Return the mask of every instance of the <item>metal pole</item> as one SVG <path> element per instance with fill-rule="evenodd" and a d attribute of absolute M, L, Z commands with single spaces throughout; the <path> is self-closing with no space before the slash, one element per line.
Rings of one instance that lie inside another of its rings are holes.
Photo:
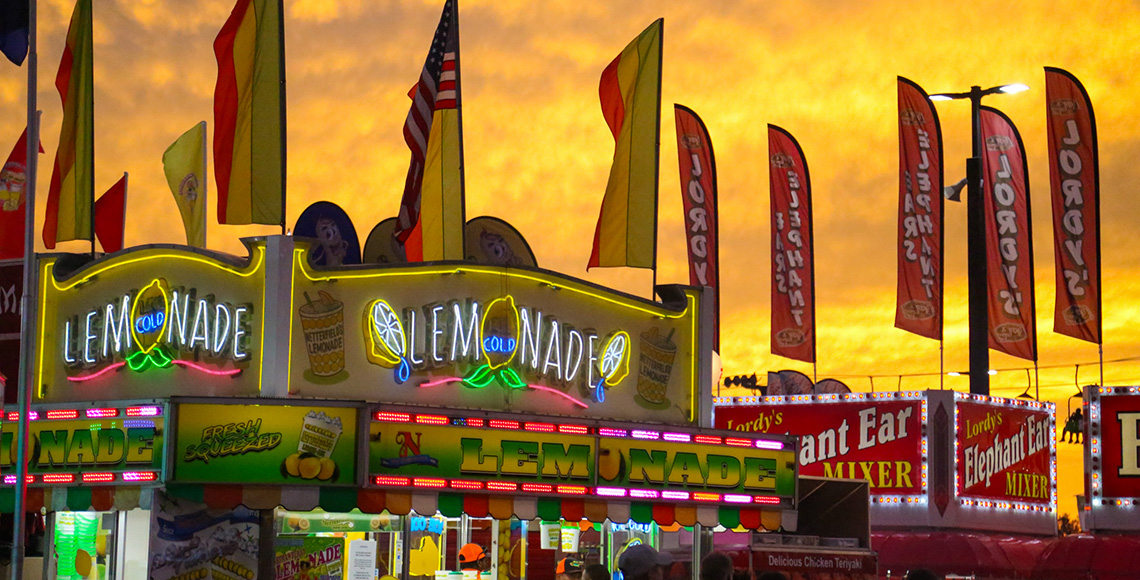
<path fill-rule="evenodd" d="M 35 199 L 36 179 L 39 145 L 39 116 L 37 110 L 37 67 L 36 0 L 28 0 L 28 24 L 27 121 L 25 199 L 25 226 L 23 268 L 23 286 L 21 300 L 21 334 L 17 401 L 18 405 L 16 475 L 13 522 L 13 537 L 11 551 L 11 580 L 22 580 L 25 549 L 25 526 L 28 424 L 30 407 L 31 371 L 32 336 L 31 327 L 34 322 L 35 304 L 36 270 L 34 237 L 35 227 Z"/>
<path fill-rule="evenodd" d="M 967 161 L 968 265 L 969 339 L 969 356 L 970 390 L 972 394 L 989 395 L 989 373 L 987 293 L 987 251 L 986 244 L 984 190 L 982 186 L 982 151 L 980 113 L 980 103 L 983 93 L 979 86 L 972 86 L 970 91 L 972 127 L 972 158 Z"/>

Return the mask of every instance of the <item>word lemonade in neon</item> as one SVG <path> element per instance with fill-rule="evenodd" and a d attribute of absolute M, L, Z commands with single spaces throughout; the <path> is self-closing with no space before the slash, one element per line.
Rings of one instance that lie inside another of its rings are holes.
<path fill-rule="evenodd" d="M 413 370 L 428 370 L 463 364 L 470 365 L 464 376 L 423 382 L 418 386 L 429 387 L 454 382 L 473 388 L 483 388 L 495 382 L 508 389 L 534 389 L 554 392 L 583 407 L 588 405 L 559 390 L 529 383 L 523 376 L 565 387 L 576 383 L 593 401 L 604 402 L 607 388 L 617 385 L 628 375 L 630 339 L 626 331 L 615 331 L 603 338 L 591 329 L 577 329 L 535 309 L 517 305 L 510 295 L 491 300 L 486 306 L 475 300 L 428 305 L 423 308 L 424 322 L 419 322 L 420 310 L 406 309 L 402 319 L 389 303 L 381 299 L 373 300 L 365 309 L 364 330 L 368 361 L 394 370 L 396 382 L 401 384 L 409 379 Z M 417 327 L 420 323 L 424 327 L 422 350 L 416 350 Z"/>
<path fill-rule="evenodd" d="M 64 362 L 73 369 L 84 369 L 107 364 L 111 365 L 93 374 L 70 377 L 74 381 L 88 380 L 125 364 L 135 371 L 143 371 L 152 366 L 163 368 L 175 364 L 214 374 L 236 375 L 240 369 L 219 371 L 200 366 L 192 361 L 203 358 L 209 360 L 216 366 L 223 366 L 228 359 L 236 363 L 248 359 L 249 323 L 251 306 L 247 304 L 235 305 L 219 301 L 212 295 L 201 296 L 197 289 L 181 287 L 171 289 L 165 279 L 159 277 L 143 288 L 88 311 L 84 314 L 65 318 L 61 353 Z"/>

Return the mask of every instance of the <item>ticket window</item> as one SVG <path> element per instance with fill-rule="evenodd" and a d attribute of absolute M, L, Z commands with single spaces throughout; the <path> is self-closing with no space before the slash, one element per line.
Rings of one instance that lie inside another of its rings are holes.
<path fill-rule="evenodd" d="M 611 522 L 607 520 L 606 526 L 606 546 L 608 558 L 607 563 L 611 571 L 611 580 L 623 580 L 622 574 L 617 568 L 616 564 L 622 552 L 632 546 L 642 544 L 656 548 L 660 548 L 660 537 L 661 531 L 655 523 L 642 524 L 631 521 L 624 523 Z"/>
<path fill-rule="evenodd" d="M 345 513 L 335 513 L 321 511 L 299 512 L 277 509 L 274 514 L 276 535 L 274 540 L 275 568 L 287 578 L 305 574 L 340 578 L 347 575 L 348 570 L 365 568 L 371 569 L 375 578 L 385 579 L 400 578 L 404 564 L 404 518 L 383 512 L 379 514 L 365 514 L 357 510 Z M 369 547 L 357 553 L 352 547 L 354 542 L 362 542 Z M 362 554 L 365 560 L 356 561 Z"/>
<path fill-rule="evenodd" d="M 117 578 L 116 545 L 118 541 L 118 512 L 83 512 L 61 511 L 52 513 L 49 522 L 51 534 L 47 566 L 47 580 L 113 580 Z"/>

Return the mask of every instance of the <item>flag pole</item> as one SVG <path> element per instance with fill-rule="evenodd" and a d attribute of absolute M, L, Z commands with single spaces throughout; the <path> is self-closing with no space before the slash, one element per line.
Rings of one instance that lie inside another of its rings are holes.
<path fill-rule="evenodd" d="M 284 0 L 278 0 L 279 48 L 279 75 L 280 123 L 281 185 L 281 235 L 286 235 L 286 215 L 287 143 L 287 135 L 286 124 L 287 120 L 286 105 L 286 74 L 285 51 L 285 29 Z M 205 181 L 205 174 L 202 180 Z"/>
<path fill-rule="evenodd" d="M 36 272 L 34 236 L 35 228 L 35 201 L 36 179 L 39 145 L 39 113 L 37 109 L 37 30 L 36 0 L 27 0 L 28 6 L 27 111 L 27 129 L 25 171 L 25 225 L 23 267 L 23 284 L 21 300 L 21 332 L 17 400 L 18 404 L 16 474 L 11 553 L 11 580 L 22 580 L 25 550 L 25 519 L 27 483 L 28 423 L 30 412 L 30 381 L 32 345 L 31 341 L 35 307 Z"/>
<path fill-rule="evenodd" d="M 466 241 L 466 208 L 465 185 L 465 167 L 463 125 L 463 104 L 462 95 L 463 83 L 460 77 L 462 73 L 459 22 L 459 1 L 456 0 L 454 10 L 454 22 L 456 38 L 455 66 L 457 71 L 456 94 L 459 147 L 460 197 L 461 208 L 460 243 L 463 252 L 459 259 L 466 259 L 467 254 Z"/>
<path fill-rule="evenodd" d="M 207 195 L 208 181 L 206 162 L 207 164 L 207 149 L 206 126 L 206 121 L 201 121 L 202 131 L 202 160 L 201 183 L 200 181 L 202 200 L 201 206 L 202 220 L 202 249 L 207 249 L 207 227 L 208 223 L 207 214 L 208 203 Z"/>
<path fill-rule="evenodd" d="M 658 55 L 657 93 L 655 135 L 654 189 L 653 232 L 653 260 L 652 264 L 653 276 L 650 298 L 656 300 L 657 273 L 659 194 L 659 178 L 661 118 L 661 92 L 663 72 L 664 34 L 664 19 L 661 17 L 660 48 Z"/>

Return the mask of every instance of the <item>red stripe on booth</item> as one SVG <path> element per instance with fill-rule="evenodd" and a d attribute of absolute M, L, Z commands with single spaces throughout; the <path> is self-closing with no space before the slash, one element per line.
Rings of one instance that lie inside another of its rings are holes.
<path fill-rule="evenodd" d="M 468 494 L 464 496 L 463 503 L 464 510 L 470 517 L 486 517 L 488 514 L 488 496 L 479 494 Z"/>
<path fill-rule="evenodd" d="M 92 494 L 91 507 L 96 511 L 110 511 L 114 505 L 114 499 L 116 488 L 112 486 L 107 487 L 92 487 Z"/>
<path fill-rule="evenodd" d="M 231 509 L 242 503 L 243 495 L 243 488 L 239 486 L 213 485 L 205 485 L 203 491 L 203 497 L 204 501 L 210 508 L 227 509 Z"/>
<path fill-rule="evenodd" d="M 665 526 L 672 525 L 675 521 L 675 506 L 672 504 L 655 503 L 652 508 L 654 521 L 659 525 Z"/>
<path fill-rule="evenodd" d="M 357 495 L 357 507 L 364 513 L 379 513 L 385 510 L 385 492 L 371 489 L 359 489 Z"/>
<path fill-rule="evenodd" d="M 561 511 L 564 519 L 568 521 L 574 522 L 582 520 L 585 514 L 584 505 L 584 501 L 580 499 L 561 499 Z"/>
<path fill-rule="evenodd" d="M 742 508 L 739 517 L 741 526 L 747 529 L 753 530 L 761 528 L 761 510 Z"/>

